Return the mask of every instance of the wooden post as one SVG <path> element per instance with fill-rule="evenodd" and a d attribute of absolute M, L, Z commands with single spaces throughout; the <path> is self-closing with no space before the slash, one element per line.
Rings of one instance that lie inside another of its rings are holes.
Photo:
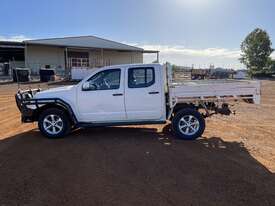
<path fill-rule="evenodd" d="M 104 58 L 103 47 L 101 50 L 101 67 L 105 66 L 104 65 Z"/>
<path fill-rule="evenodd" d="M 27 57 L 27 43 L 25 42 L 24 52 L 25 64 L 25 68 L 29 67 L 28 66 Z"/>
<path fill-rule="evenodd" d="M 67 79 L 68 81 L 69 77 L 69 71 L 68 56 L 68 50 L 66 46 L 65 51 L 65 79 Z"/>

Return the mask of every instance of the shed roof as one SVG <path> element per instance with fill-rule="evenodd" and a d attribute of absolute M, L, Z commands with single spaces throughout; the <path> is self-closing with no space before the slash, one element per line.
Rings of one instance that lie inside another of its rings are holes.
<path fill-rule="evenodd" d="M 92 48 L 98 48 L 114 50 L 134 51 L 138 51 L 142 52 L 144 51 L 142 48 L 136 47 L 121 43 L 101 38 L 94 36 L 76 36 L 78 37 L 74 37 L 54 38 L 46 39 L 28 40 L 24 41 L 25 43 L 30 44 L 45 45 L 54 46 L 71 47 Z"/>
<path fill-rule="evenodd" d="M 22 42 L 6 41 L 0 41 L 0 48 L 13 48 L 20 49 L 24 49 L 24 44 Z"/>

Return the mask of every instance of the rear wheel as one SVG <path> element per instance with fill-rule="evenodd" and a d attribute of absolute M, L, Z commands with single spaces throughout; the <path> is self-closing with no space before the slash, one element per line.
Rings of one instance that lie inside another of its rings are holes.
<path fill-rule="evenodd" d="M 40 130 L 43 135 L 49 138 L 58 138 L 63 137 L 70 132 L 71 125 L 70 124 L 69 118 L 67 116 L 65 112 L 59 109 L 54 108 L 50 108 L 42 112 L 40 116 L 39 115 L 38 125 Z"/>
<path fill-rule="evenodd" d="M 177 136 L 183 139 L 188 140 L 192 140 L 196 139 L 202 135 L 205 129 L 205 121 L 202 115 L 197 111 L 193 109 L 187 108 L 179 111 L 172 120 L 172 127 Z"/>

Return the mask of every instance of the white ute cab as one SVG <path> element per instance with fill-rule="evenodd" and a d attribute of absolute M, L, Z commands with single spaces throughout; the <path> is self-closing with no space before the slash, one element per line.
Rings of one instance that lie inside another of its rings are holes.
<path fill-rule="evenodd" d="M 95 70 L 92 74 L 74 86 L 68 86 L 41 91 L 39 89 L 24 91 L 20 91 L 15 95 L 17 105 L 22 115 L 22 122 L 31 122 L 38 121 L 39 128 L 43 135 L 50 138 L 62 137 L 69 133 L 72 128 L 102 126 L 111 126 L 145 124 L 164 124 L 171 121 L 174 133 L 182 139 L 191 140 L 198 138 L 203 134 L 205 127 L 205 118 L 213 114 L 220 113 L 230 115 L 229 102 L 240 100 L 250 103 L 260 103 L 260 83 L 256 81 L 213 80 L 173 82 L 172 77 L 172 70 L 169 64 L 163 66 L 159 64 L 132 64 L 130 65 L 120 65 L 100 68 Z"/>

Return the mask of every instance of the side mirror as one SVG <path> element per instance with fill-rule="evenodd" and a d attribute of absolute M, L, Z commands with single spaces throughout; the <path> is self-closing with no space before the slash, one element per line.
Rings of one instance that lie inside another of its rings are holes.
<path fill-rule="evenodd" d="M 89 82 L 85 82 L 82 86 L 82 91 L 89 91 L 96 90 L 96 85 L 94 84 L 90 84 Z"/>
<path fill-rule="evenodd" d="M 90 87 L 90 86 L 89 82 L 84 82 L 83 86 L 82 84 L 82 89 L 83 91 L 87 91 L 91 90 Z"/>

